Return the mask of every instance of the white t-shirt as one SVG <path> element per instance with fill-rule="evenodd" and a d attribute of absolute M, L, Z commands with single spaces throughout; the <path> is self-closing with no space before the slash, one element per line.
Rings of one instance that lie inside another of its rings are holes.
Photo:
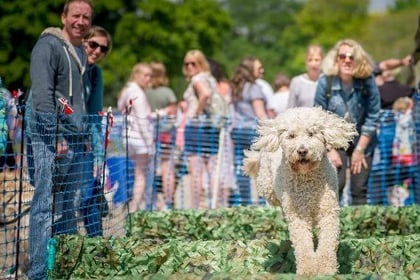
<path fill-rule="evenodd" d="M 288 108 L 299 107 L 313 107 L 314 101 L 317 85 L 317 81 L 315 81 L 308 79 L 306 74 L 302 74 L 292 78 L 290 85 L 289 91 L 290 91 L 288 104 Z"/>
<path fill-rule="evenodd" d="M 278 92 L 273 95 L 271 103 L 273 107 L 272 109 L 274 110 L 276 114 L 279 114 L 286 110 L 287 108 L 289 96 L 289 91 L 285 91 L 283 92 Z"/>

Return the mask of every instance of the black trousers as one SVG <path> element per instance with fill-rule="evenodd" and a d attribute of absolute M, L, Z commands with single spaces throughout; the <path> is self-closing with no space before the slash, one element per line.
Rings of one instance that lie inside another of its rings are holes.
<path fill-rule="evenodd" d="M 362 171 L 358 174 L 350 174 L 350 185 L 351 191 L 352 205 L 360 205 L 367 204 L 367 196 L 368 180 L 371 168 L 372 167 L 373 155 L 365 157 L 368 167 L 368 168 L 362 167 Z M 343 190 L 346 184 L 347 177 L 346 173 L 351 156 L 353 152 L 353 149 L 344 150 L 340 149 L 341 150 L 337 150 L 343 163 L 341 167 L 337 169 L 339 185 L 339 193 L 340 201 L 343 194 Z"/>

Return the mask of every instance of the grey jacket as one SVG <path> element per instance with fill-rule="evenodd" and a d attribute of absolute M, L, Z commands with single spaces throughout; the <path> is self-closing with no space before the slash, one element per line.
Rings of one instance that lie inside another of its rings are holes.
<path fill-rule="evenodd" d="M 73 45 L 63 37 L 61 29 L 57 28 L 47 28 L 42 33 L 38 41 L 32 50 L 30 67 L 31 83 L 31 93 L 28 102 L 29 108 L 31 112 L 31 129 L 33 137 L 38 135 L 51 144 L 59 138 L 64 137 L 68 140 L 78 141 L 87 133 L 86 124 L 86 113 L 84 97 L 84 91 L 83 76 L 87 62 L 86 55 L 83 50 L 80 60 Z M 68 103 L 68 105 L 74 112 L 67 115 L 64 111 L 65 107 L 60 100 Z M 50 137 L 53 135 L 57 137 Z"/>

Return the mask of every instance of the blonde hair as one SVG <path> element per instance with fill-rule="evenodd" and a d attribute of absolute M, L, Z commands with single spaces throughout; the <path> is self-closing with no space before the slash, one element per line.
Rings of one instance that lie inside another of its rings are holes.
<path fill-rule="evenodd" d="M 134 81 L 134 78 L 136 74 L 141 73 L 146 69 L 151 69 L 151 67 L 150 65 L 146 63 L 141 62 L 136 64 L 133 67 L 128 81 Z"/>
<path fill-rule="evenodd" d="M 406 112 L 413 107 L 413 102 L 411 98 L 407 97 L 399 97 L 399 98 L 395 100 L 392 106 L 392 108 L 394 111 L 401 112 L 405 113 Z"/>
<path fill-rule="evenodd" d="M 371 58 L 358 42 L 352 39 L 343 39 L 336 43 L 336 44 L 328 53 L 324 59 L 322 63 L 322 69 L 325 74 L 329 76 L 338 75 L 339 73 L 339 67 L 337 61 L 338 53 L 341 46 L 345 45 L 353 48 L 354 66 L 352 76 L 356 78 L 366 78 L 371 76 L 374 68 L 374 64 Z"/>
<path fill-rule="evenodd" d="M 151 82 L 151 86 L 152 88 L 156 88 L 160 86 L 167 86 L 169 82 L 166 73 L 166 69 L 163 63 L 162 63 L 158 61 L 154 61 L 150 63 L 150 66 L 152 70 Z"/>
<path fill-rule="evenodd" d="M 316 44 L 312 44 L 308 46 L 305 53 L 305 59 L 307 59 L 311 54 L 316 53 L 320 54 L 321 58 L 325 57 L 324 56 L 324 51 L 321 45 Z"/>
<path fill-rule="evenodd" d="M 124 89 L 127 85 L 128 82 L 130 82 L 134 81 L 135 77 L 135 75 L 141 73 L 146 69 L 151 69 L 151 67 L 149 64 L 141 62 L 137 63 L 136 63 L 133 67 L 129 77 L 127 81 L 127 82 L 123 88 L 119 93 L 119 99 L 122 95 L 122 93 Z"/>
<path fill-rule="evenodd" d="M 184 58 L 184 61 L 188 59 L 186 58 L 192 58 L 200 67 L 203 73 L 204 72 L 210 73 L 210 66 L 208 61 L 202 51 L 195 49 L 192 50 L 189 50 L 186 54 Z M 185 65 L 186 64 L 183 64 L 182 71 L 185 76 L 187 76 L 187 69 Z"/>

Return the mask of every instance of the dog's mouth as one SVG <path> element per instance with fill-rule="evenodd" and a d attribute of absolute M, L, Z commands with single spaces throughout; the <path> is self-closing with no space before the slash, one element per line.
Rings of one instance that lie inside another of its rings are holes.
<path fill-rule="evenodd" d="M 313 170 L 318 166 L 318 162 L 309 160 L 304 158 L 301 158 L 293 163 L 291 166 L 292 170 L 294 170 L 294 172 L 302 174 L 309 172 Z"/>
<path fill-rule="evenodd" d="M 311 161 L 307 159 L 303 158 L 302 158 L 298 160 L 298 163 L 302 165 L 305 165 L 310 163 Z"/>

